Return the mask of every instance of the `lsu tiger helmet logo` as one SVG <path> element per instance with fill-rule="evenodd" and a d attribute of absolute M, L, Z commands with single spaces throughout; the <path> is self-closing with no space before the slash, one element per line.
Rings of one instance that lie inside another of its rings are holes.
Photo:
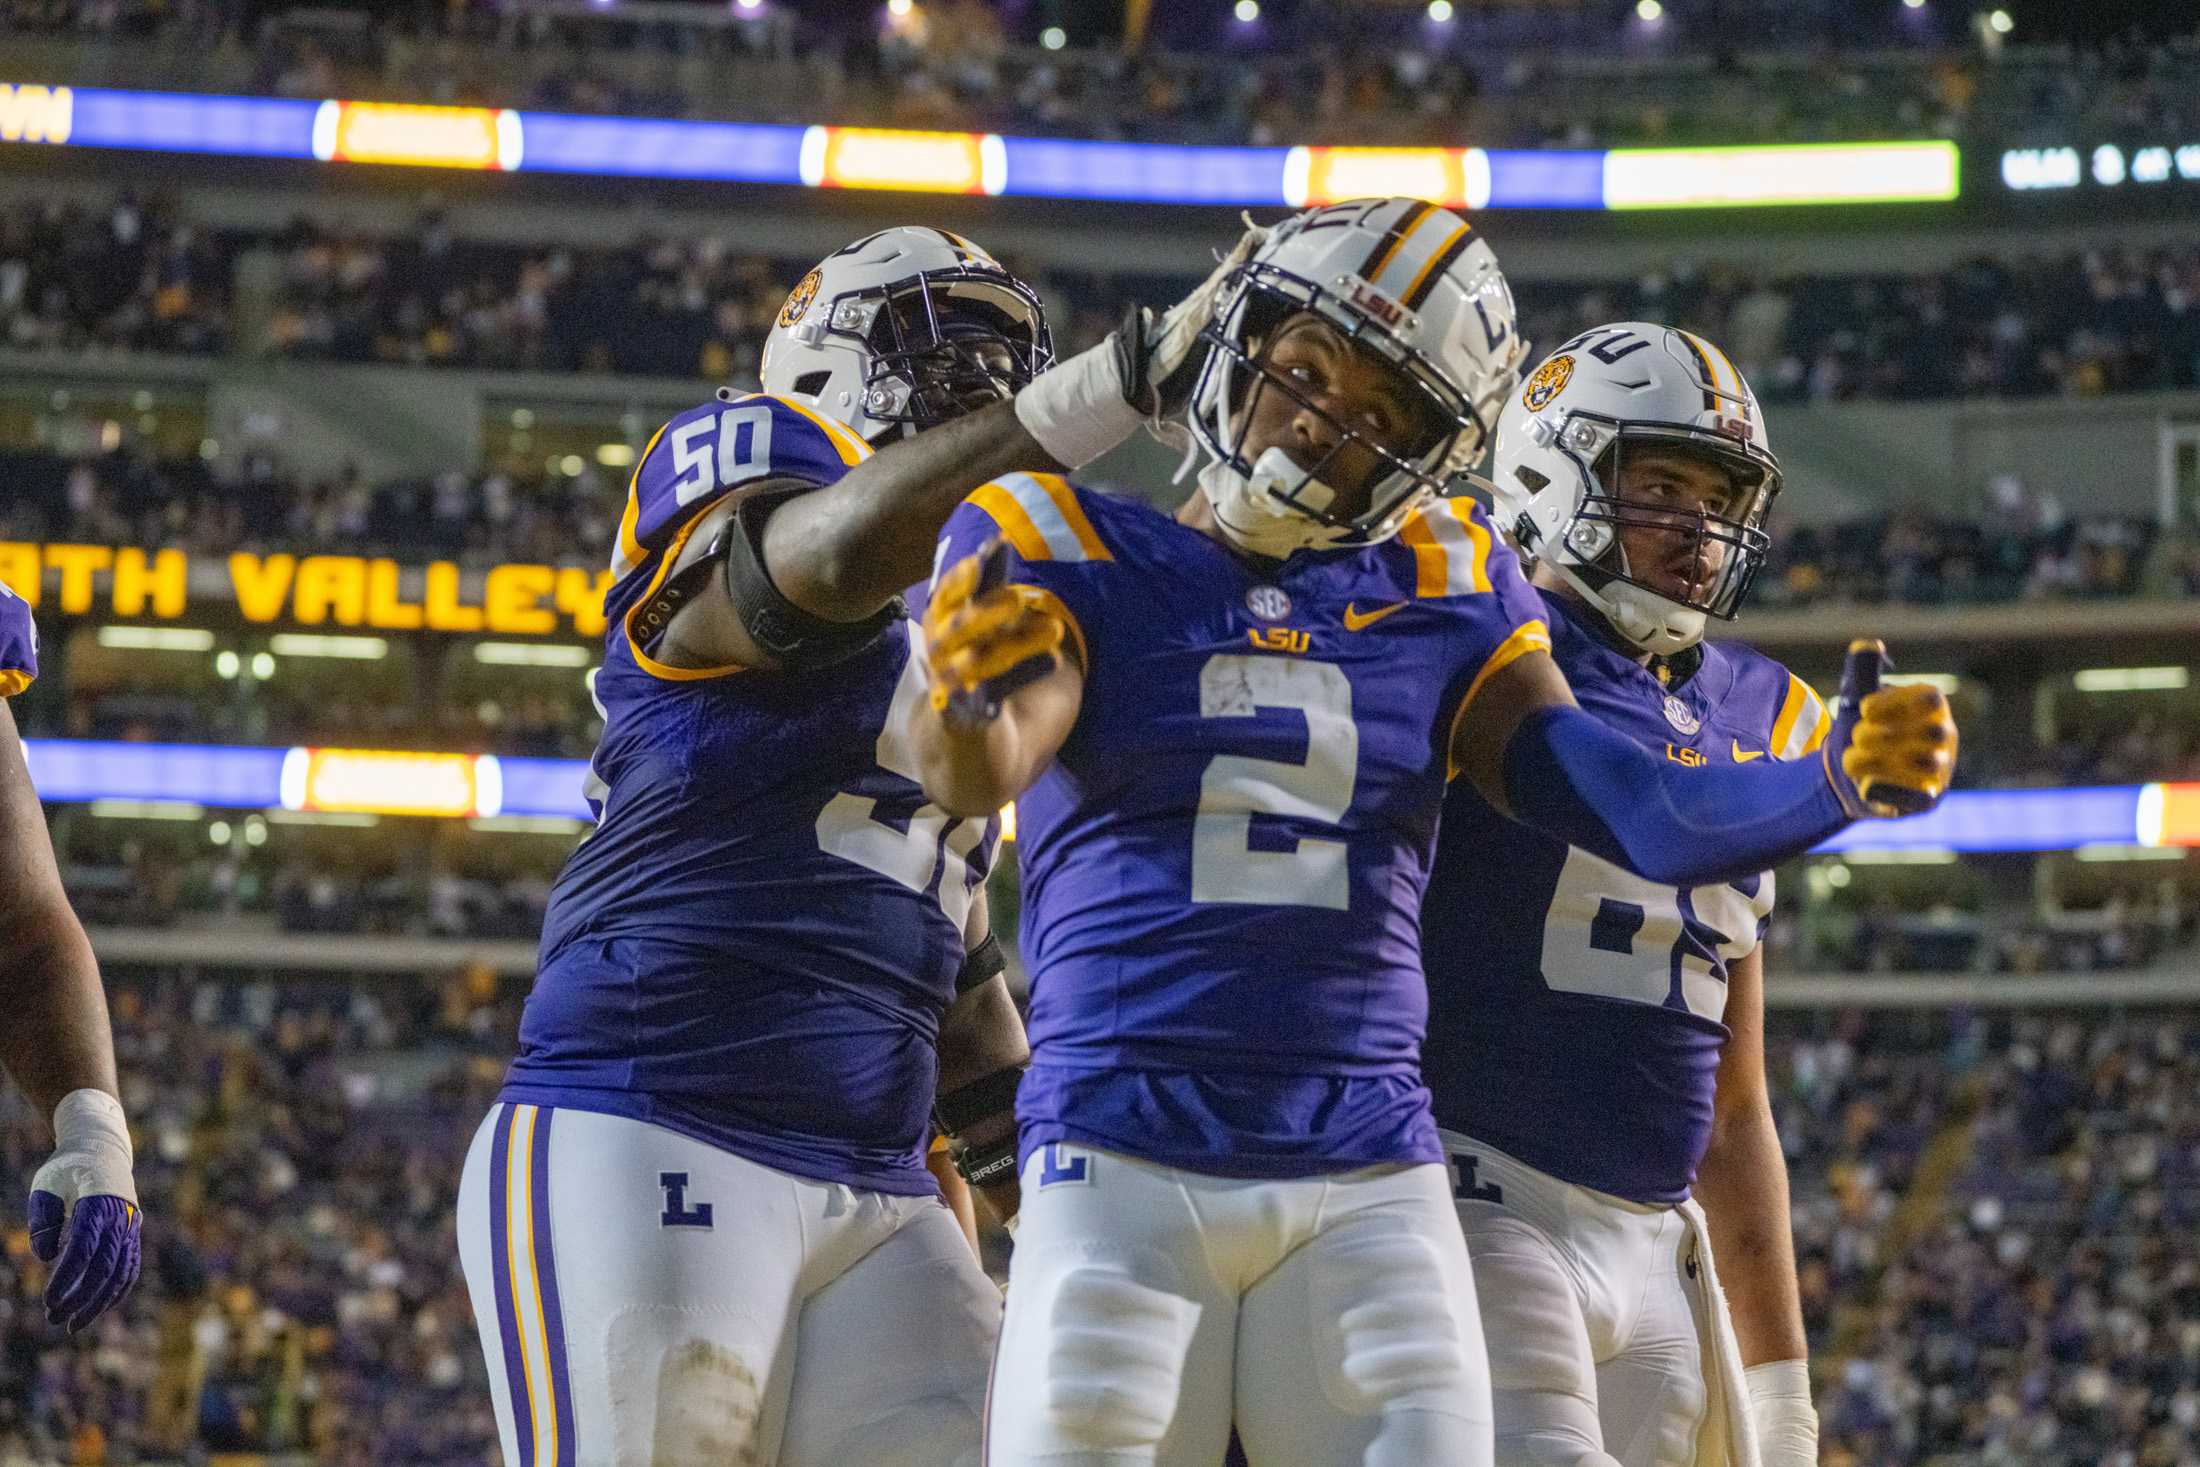
<path fill-rule="evenodd" d="M 783 327 L 791 327 L 802 319 L 815 299 L 820 286 L 822 272 L 821 268 L 814 268 L 800 280 L 787 299 L 778 317 L 778 324 Z"/>
<path fill-rule="evenodd" d="M 1535 370 L 1528 379 L 1522 395 L 1522 403 L 1531 411 L 1540 411 L 1559 395 L 1571 380 L 1575 362 L 1571 355 L 1560 354 L 1553 357 Z"/>

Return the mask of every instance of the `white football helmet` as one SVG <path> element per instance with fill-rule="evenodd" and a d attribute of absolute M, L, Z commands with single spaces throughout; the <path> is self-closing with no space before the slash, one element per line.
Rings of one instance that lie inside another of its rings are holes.
<path fill-rule="evenodd" d="M 1007 398 L 1053 359 L 1051 337 L 1037 295 L 974 243 L 943 230 L 905 225 L 862 238 L 824 260 L 794 287 L 767 337 L 759 370 L 765 392 L 809 403 L 873 443 L 936 425 L 991 400 Z"/>
<path fill-rule="evenodd" d="M 1355 201 L 1306 211 L 1283 222 L 1222 287 L 1207 338 L 1213 346 L 1193 394 L 1188 421 L 1209 459 L 1199 478 L 1225 536 L 1245 550 L 1280 558 L 1298 549 L 1375 543 L 1394 535 L 1409 513 L 1481 456 L 1526 354 L 1511 293 L 1492 252 L 1462 217 L 1418 199 L 1388 198 Z M 1388 465 L 1362 513 L 1343 519 L 1328 511 L 1337 494 L 1321 477 L 1338 450 L 1311 466 L 1300 466 L 1282 447 L 1271 447 L 1250 463 L 1239 445 L 1255 394 L 1272 388 L 1313 409 L 1298 385 L 1262 365 L 1263 343 L 1283 321 L 1300 312 L 1315 314 L 1405 377 L 1425 398 L 1439 427 L 1433 438 L 1406 451 L 1376 442 L 1361 430 L 1337 422 L 1339 446 L 1355 441 Z"/>
<path fill-rule="evenodd" d="M 1756 397 L 1731 361 L 1706 339 L 1650 322 L 1623 322 L 1597 327 L 1565 343 L 1532 372 L 1500 417 L 1490 479 L 1497 519 L 1530 559 L 1547 560 L 1625 637 L 1645 651 L 1668 656 L 1700 642 L 1709 616 L 1731 619 L 1739 609 L 1770 548 L 1763 525 L 1783 482 Z M 1621 455 L 1632 445 L 1682 447 L 1724 466 L 1735 486 L 1721 513 L 1631 500 L 1618 495 Z M 1699 555 L 1717 543 L 1724 552 L 1709 583 L 1682 600 L 1654 590 L 1628 564 L 1621 529 L 1648 528 L 1691 537 Z"/>

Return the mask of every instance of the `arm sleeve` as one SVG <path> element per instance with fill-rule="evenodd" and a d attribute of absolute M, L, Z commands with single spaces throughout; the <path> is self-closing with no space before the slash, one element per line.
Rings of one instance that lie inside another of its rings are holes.
<path fill-rule="evenodd" d="M 1069 628 L 1069 639 L 1082 666 L 1091 670 L 1091 637 L 1099 634 L 1108 573 L 1114 568 L 1112 554 L 1083 510 L 1078 493 L 1057 475 L 1015 474 L 983 486 L 954 511 L 941 536 L 934 562 L 934 576 L 976 552 L 989 540 L 999 537 L 1008 544 L 1008 582 L 1042 592 Z"/>
<path fill-rule="evenodd" d="M 1851 823 L 1817 758 L 1691 768 L 1661 758 L 1575 706 L 1541 708 L 1523 720 L 1504 751 L 1506 795 L 1516 818 L 1662 885 L 1688 886 L 1742 879 L 1801 855 Z"/>

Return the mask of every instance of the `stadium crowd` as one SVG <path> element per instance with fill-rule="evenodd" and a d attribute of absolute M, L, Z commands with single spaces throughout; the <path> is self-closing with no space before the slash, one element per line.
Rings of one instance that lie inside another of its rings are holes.
<path fill-rule="evenodd" d="M 395 981 L 288 985 L 174 978 L 112 985 L 118 1061 L 137 1136 L 137 1184 L 149 1217 L 147 1273 L 130 1302 L 73 1343 L 44 1322 L 38 1299 L 45 1276 L 13 1222 L 0 1258 L 0 1461 L 98 1466 L 149 1461 L 206 1460 L 208 1453 L 285 1453 L 338 1467 L 404 1462 L 489 1467 L 498 1460 L 488 1390 L 452 1235 L 452 1213 L 470 1118 L 487 1110 L 517 1006 L 498 1002 L 475 973 L 440 984 Z M 26 1108 L 12 1092 L 0 1104 L 0 1156 L 15 1175 L 27 1175 L 46 1146 Z"/>
<path fill-rule="evenodd" d="M 452 1237 L 453 1194 L 472 1119 L 487 1109 L 516 1018 L 516 998 L 480 971 L 443 978 L 265 982 L 159 976 L 116 981 L 116 1026 L 153 1252 L 145 1281 L 127 1305 L 72 1344 L 44 1324 L 36 1300 L 44 1277 L 18 1229 L 0 1250 L 0 1461 L 96 1466 L 228 1452 L 290 1452 L 341 1467 L 412 1460 L 460 1467 L 495 1462 L 494 1425 Z M 2200 1041 L 2186 1015 L 2087 1011 L 2010 1015 L 1958 1011 L 1773 1015 L 1767 1044 L 1777 1112 L 1790 1165 L 1805 1310 L 1821 1378 L 1826 1463 L 1854 1467 L 1956 1461 L 1994 1467 L 2184 1467 L 2200 1446 L 2200 1269 L 2181 1242 L 2200 1221 L 2193 1143 L 2200 1130 Z M 24 1106 L 0 1101 L 0 1158 L 25 1172 L 44 1151 Z"/>
<path fill-rule="evenodd" d="M 2188 138 L 2200 113 L 2200 45 L 2108 48 L 2079 56 L 1972 48 L 1958 21 L 1858 4 L 1847 18 L 1826 6 L 1773 8 L 1751 18 L 1751 55 L 1738 54 L 1718 13 L 1675 0 L 1656 25 L 1613 23 L 1611 6 L 1519 14 L 1466 7 L 1446 25 L 1425 24 L 1416 7 L 1347 10 L 1315 3 L 1233 30 L 1225 61 L 1212 23 L 1227 7 L 1160 8 L 1149 44 L 1132 52 L 1092 44 L 1045 50 L 1027 17 L 1012 26 L 988 0 L 926 0 L 891 25 L 854 6 L 837 17 L 764 6 L 717 24 L 622 17 L 615 2 L 586 11 L 488 4 L 376 5 L 373 26 L 354 24 L 329 4 L 302 24 L 244 0 L 11 0 L 0 8 L 0 29 L 142 47 L 159 84 L 201 89 L 793 123 L 816 122 L 1198 143 L 1304 143 L 1574 147 L 1975 135 L 2063 144 L 2077 137 Z"/>
<path fill-rule="evenodd" d="M 302 359 L 619 373 L 724 380 L 751 376 L 774 313 L 806 264 L 735 251 L 722 236 L 638 239 L 623 248 L 523 248 L 463 239 L 432 209 L 402 233 L 371 235 L 298 220 L 271 232 L 205 231 L 173 202 L 123 195 L 102 213 L 50 200 L 0 207 L 0 343 L 49 350 L 128 349 L 205 355 L 229 350 Z M 1976 257 L 1939 274 L 1785 278 L 1682 260 L 1633 280 L 1577 283 L 1527 281 L 1517 287 L 1529 339 L 1547 349 L 1587 326 L 1616 319 L 1676 320 L 1724 344 L 1767 401 L 2072 396 L 2200 385 L 2200 247 L 2108 247 L 2048 258 Z M 1049 301 L 1064 348 L 1086 345 L 1111 328 L 1127 298 L 1172 299 L 1185 281 L 1032 271 Z"/>

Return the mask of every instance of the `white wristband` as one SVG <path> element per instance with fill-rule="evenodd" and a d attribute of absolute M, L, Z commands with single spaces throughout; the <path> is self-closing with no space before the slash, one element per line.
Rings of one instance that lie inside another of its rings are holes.
<path fill-rule="evenodd" d="M 1744 1369 L 1744 1380 L 1764 1467 L 1814 1467 L 1818 1459 L 1818 1419 L 1813 1405 L 1807 1362 L 1800 1359 L 1764 1363 Z"/>
<path fill-rule="evenodd" d="M 94 1088 L 81 1088 L 66 1095 L 54 1110 L 53 1120 L 56 1137 L 55 1153 L 33 1178 L 33 1189 L 52 1191 L 72 1205 L 78 1198 L 93 1195 L 116 1195 L 134 1204 L 138 1202 L 133 1179 L 134 1152 L 122 1106 L 113 1096 Z"/>
<path fill-rule="evenodd" d="M 1052 365 L 1020 390 L 1015 399 L 1015 414 L 1028 432 L 1052 457 L 1072 470 L 1082 468 L 1129 438 L 1144 423 L 1144 415 L 1127 401 L 1113 337 L 1081 353 Z"/>

